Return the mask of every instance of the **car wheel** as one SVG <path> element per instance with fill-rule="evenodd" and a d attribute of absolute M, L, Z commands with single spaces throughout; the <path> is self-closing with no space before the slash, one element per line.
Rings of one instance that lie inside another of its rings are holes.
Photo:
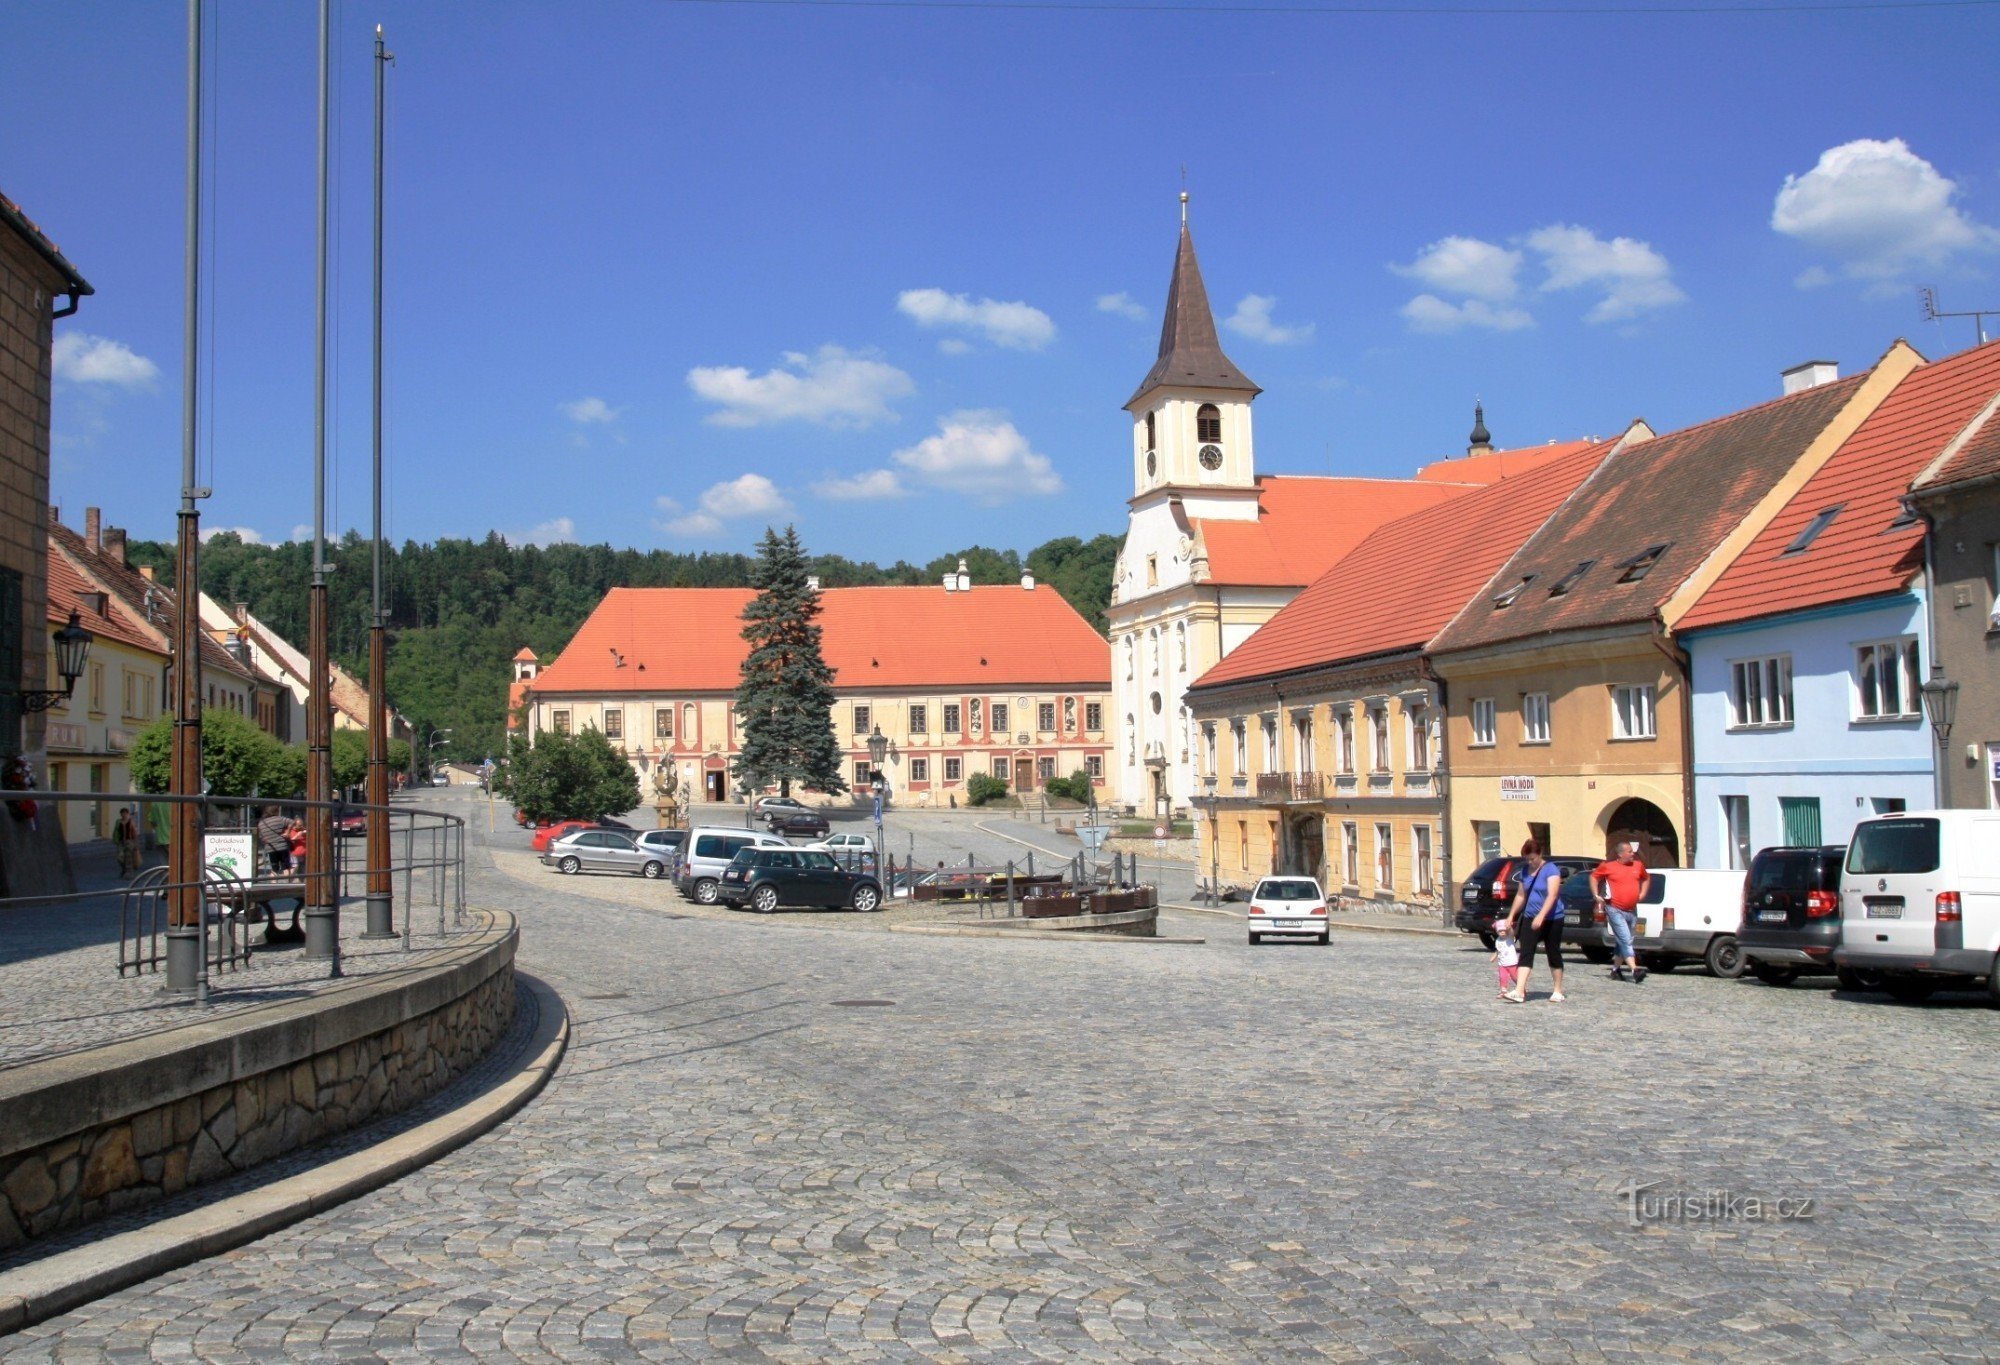
<path fill-rule="evenodd" d="M 559 870 L 566 874 L 573 875 L 578 873 L 581 867 L 580 860 L 574 856 L 565 856 L 558 864 Z"/>
<path fill-rule="evenodd" d="M 1891 977 L 1884 982 L 1884 988 L 1893 999 L 1903 1003 L 1917 1003 L 1928 999 L 1936 988 L 1936 984 L 1928 979 L 1916 977 Z"/>
<path fill-rule="evenodd" d="M 718 898 L 718 886 L 714 879 L 702 878 L 694 884 L 694 898 L 697 903 L 708 905 L 715 904 Z"/>
<path fill-rule="evenodd" d="M 1787 986 L 1799 976 L 1798 968 L 1766 963 L 1756 963 L 1750 968 L 1759 981 L 1772 986 Z"/>
<path fill-rule="evenodd" d="M 1262 944 L 1262 935 L 1252 932 L 1248 934 L 1248 943 L 1253 946 Z"/>
<path fill-rule="evenodd" d="M 1495 950 L 1496 942 L 1496 936 L 1491 931 L 1481 931 L 1478 936 L 1483 948 L 1489 951 Z"/>
<path fill-rule="evenodd" d="M 758 887 L 753 893 L 752 900 L 753 906 L 758 912 L 768 914 L 777 911 L 779 897 L 775 888 L 768 885 Z"/>
<path fill-rule="evenodd" d="M 1734 935 L 1722 934 L 1711 939 L 1704 954 L 1704 963 L 1712 975 L 1724 979 L 1736 979 L 1742 977 L 1746 964 L 1740 946 Z"/>
<path fill-rule="evenodd" d="M 1989 1003 L 1996 1008 L 2000 1008 L 2000 956 L 1997 956 L 1994 964 L 1988 975 L 1986 984 Z"/>
<path fill-rule="evenodd" d="M 1877 991 L 1883 989 L 1883 981 L 1879 973 L 1847 967 L 1838 967 L 1835 974 L 1837 988 L 1844 991 L 1855 992 Z"/>
<path fill-rule="evenodd" d="M 854 910 L 865 913 L 874 911 L 880 908 L 881 898 L 879 890 L 873 886 L 863 885 L 854 892 L 852 903 Z"/>
<path fill-rule="evenodd" d="M 1323 946 L 1330 945 L 1330 931 L 1322 933 L 1318 938 L 1317 942 Z"/>
<path fill-rule="evenodd" d="M 660 879 L 664 874 L 664 865 L 656 861 L 648 861 L 641 870 L 641 875 L 645 878 L 651 880 Z"/>

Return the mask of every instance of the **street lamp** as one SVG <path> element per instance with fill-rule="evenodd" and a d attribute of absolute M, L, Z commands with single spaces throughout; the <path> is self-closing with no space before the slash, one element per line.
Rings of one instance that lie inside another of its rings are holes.
<path fill-rule="evenodd" d="M 93 636 L 81 626 L 79 612 L 73 608 L 66 624 L 54 632 L 55 658 L 58 673 L 64 684 L 60 690 L 24 690 L 18 694 L 24 709 L 29 712 L 44 711 L 71 698 L 76 684 L 84 671 Z"/>
<path fill-rule="evenodd" d="M 1218 776 L 1212 772 L 1204 777 L 1205 798 L 1208 809 L 1208 840 L 1210 847 L 1210 876 L 1206 902 L 1211 906 L 1219 906 L 1219 825 L 1217 815 L 1219 807 Z"/>
<path fill-rule="evenodd" d="M 1940 668 L 1934 664 L 1931 677 L 1920 687 L 1925 712 L 1936 737 L 1937 751 L 1934 780 L 1937 806 L 1942 807 L 1946 804 L 1946 773 L 1947 759 L 1945 747 L 1954 723 L 1959 682 L 1945 679 Z"/>
<path fill-rule="evenodd" d="M 882 768 L 887 756 L 889 741 L 876 724 L 866 742 L 871 762 L 871 787 L 876 838 L 875 858 L 878 878 L 883 874 L 885 853 L 883 815 L 885 783 Z M 885 887 L 882 894 L 892 894 L 893 888 Z"/>

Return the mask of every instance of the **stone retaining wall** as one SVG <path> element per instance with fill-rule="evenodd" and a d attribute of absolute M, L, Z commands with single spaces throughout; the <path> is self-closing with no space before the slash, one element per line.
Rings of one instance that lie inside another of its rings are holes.
<path fill-rule="evenodd" d="M 510 1027 L 515 1006 L 514 959 L 518 936 L 511 916 L 499 915 L 446 958 L 392 979 L 364 978 L 284 1005 L 24 1066 L 0 1081 L 0 1250 L 57 1229 L 146 1204 L 411 1106 L 439 1090 L 470 1067 Z"/>

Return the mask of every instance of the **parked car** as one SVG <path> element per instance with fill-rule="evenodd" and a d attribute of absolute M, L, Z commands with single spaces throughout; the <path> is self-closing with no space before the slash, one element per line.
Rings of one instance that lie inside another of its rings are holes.
<path fill-rule="evenodd" d="M 531 839 L 531 846 L 537 853 L 546 853 L 554 841 L 581 830 L 596 828 L 595 822 L 580 820 L 567 820 L 537 827 Z"/>
<path fill-rule="evenodd" d="M 434 787 L 447 787 L 451 785 L 450 774 L 443 772 L 433 773 L 430 784 Z"/>
<path fill-rule="evenodd" d="M 600 827 L 636 833 L 633 826 L 623 820 L 608 816 L 603 816 L 596 822 Z"/>
<path fill-rule="evenodd" d="M 789 812 L 811 809 L 803 802 L 787 796 L 765 796 L 757 799 L 752 806 L 753 815 L 760 819 L 767 819 L 774 814 L 781 811 Z"/>
<path fill-rule="evenodd" d="M 1834 970 L 1833 953 L 1840 943 L 1839 886 L 1846 846 L 1771 847 L 1759 851 L 1752 860 L 1746 879 L 1743 915 L 1736 939 L 1751 973 L 1768 985 L 1787 985 L 1803 972 L 1829 973 Z"/>
<path fill-rule="evenodd" d="M 848 833 L 832 834 L 810 847 L 835 853 L 837 857 L 848 854 L 873 854 L 875 850 L 873 838 L 867 835 Z"/>
<path fill-rule="evenodd" d="M 1247 908 L 1248 943 L 1255 945 L 1270 937 L 1309 937 L 1324 945 L 1330 942 L 1328 907 L 1324 892 L 1317 880 L 1311 877 L 1275 876 L 1261 879 L 1253 889 Z"/>
<path fill-rule="evenodd" d="M 1523 860 L 1511 856 L 1488 859 L 1461 883 L 1460 902 L 1454 923 L 1462 932 L 1477 935 L 1484 946 L 1490 949 L 1494 945 L 1493 923 L 1508 911 L 1515 886 L 1514 875 Z M 1562 881 L 1558 894 L 1571 890 L 1571 882 L 1586 882 L 1589 873 L 1602 860 L 1559 855 L 1549 860 L 1557 865 Z"/>
<path fill-rule="evenodd" d="M 679 855 L 687 839 L 688 831 L 684 829 L 669 828 L 647 830 L 637 834 L 635 841 L 640 847 L 657 852 L 664 857 L 669 868 L 673 868 L 679 860 Z"/>
<path fill-rule="evenodd" d="M 676 885 L 683 896 L 703 905 L 717 902 L 720 878 L 737 853 L 746 847 L 791 847 L 785 840 L 774 834 L 726 826 L 698 826 L 688 832 L 675 873 Z"/>
<path fill-rule="evenodd" d="M 658 852 L 640 848 L 630 836 L 618 831 L 590 828 L 577 831 L 553 841 L 541 858 L 543 864 L 572 875 L 585 871 L 611 871 L 635 874 L 652 880 L 666 875 L 667 863 Z"/>
<path fill-rule="evenodd" d="M 747 905 L 763 914 L 789 907 L 848 908 L 868 913 L 879 909 L 883 900 L 881 887 L 874 874 L 848 871 L 830 853 L 808 849 L 753 847 L 741 849 L 724 871 L 718 890 L 719 899 L 732 906 Z"/>
<path fill-rule="evenodd" d="M 1746 965 L 1736 936 L 1743 916 L 1745 871 L 1674 868 L 1652 870 L 1647 890 L 1642 894 L 1634 931 L 1634 949 L 1641 963 L 1652 970 L 1670 970 L 1681 961 L 1701 960 L 1712 974 L 1730 980 L 1741 976 Z M 1607 949 L 1615 944 L 1608 922 L 1602 929 L 1598 942 Z"/>
<path fill-rule="evenodd" d="M 1833 955 L 1844 988 L 1865 988 L 1865 981 L 1852 973 L 1881 971 L 1881 987 L 1901 1001 L 1922 1000 L 1941 986 L 1966 986 L 1983 980 L 1992 1003 L 2000 1007 L 2000 810 L 1953 809 L 1882 816 L 1857 825 L 1840 882 L 1841 940 Z"/>
<path fill-rule="evenodd" d="M 767 826 L 771 833 L 780 835 L 805 837 L 813 839 L 825 838 L 830 830 L 830 824 L 824 816 L 815 811 L 804 809 L 793 811 L 780 809 L 768 818 Z"/>
<path fill-rule="evenodd" d="M 365 835 L 367 827 L 367 813 L 362 811 L 340 811 L 333 814 L 332 825 L 334 834 L 339 837 L 353 837 Z"/>

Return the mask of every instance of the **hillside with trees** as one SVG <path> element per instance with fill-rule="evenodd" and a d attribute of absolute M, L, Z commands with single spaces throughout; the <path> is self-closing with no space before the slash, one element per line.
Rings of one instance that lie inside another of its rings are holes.
<path fill-rule="evenodd" d="M 445 539 L 385 548 L 385 596 L 391 630 L 387 676 L 390 699 L 420 730 L 451 728 L 439 756 L 475 762 L 503 751 L 510 659 L 525 644 L 547 660 L 563 648 L 611 586 L 750 587 L 754 560 L 747 554 L 617 550 L 607 545 L 512 545 L 495 532 L 482 540 Z M 901 560 L 886 567 L 833 555 L 812 556 L 810 567 L 825 587 L 935 583 L 963 557 L 975 584 L 1016 582 L 1025 569 L 1066 598 L 1101 634 L 1120 537 L 1105 533 L 1089 540 L 1059 537 L 1027 553 L 973 546 L 917 566 Z M 203 588 L 223 604 L 239 602 L 301 648 L 305 647 L 310 544 L 253 545 L 222 531 L 202 547 Z M 329 547 L 330 646 L 335 658 L 364 677 L 371 598 L 369 542 L 352 532 Z M 152 565 L 162 581 L 172 583 L 172 546 L 161 542 L 131 541 L 132 561 Z"/>

